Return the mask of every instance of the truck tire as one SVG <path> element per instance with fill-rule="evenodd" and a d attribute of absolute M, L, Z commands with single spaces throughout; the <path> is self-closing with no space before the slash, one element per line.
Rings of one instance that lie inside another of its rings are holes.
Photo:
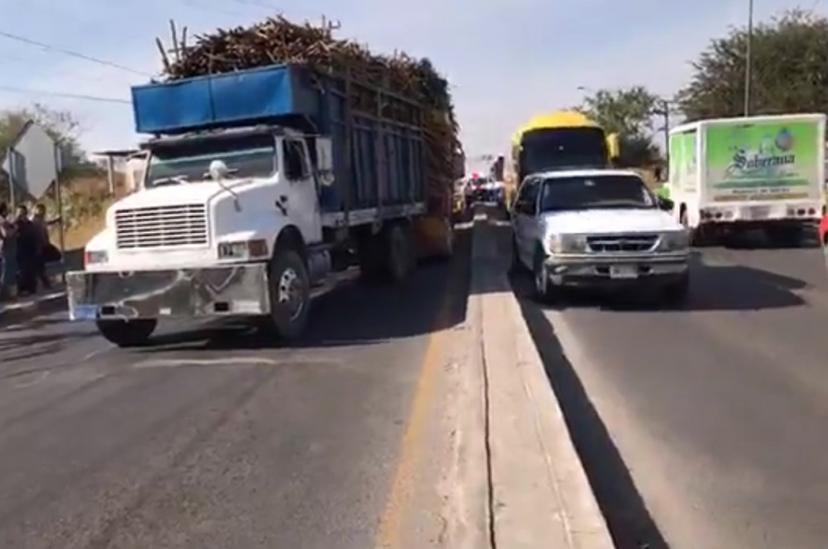
<path fill-rule="evenodd" d="M 273 328 L 281 339 L 290 342 L 297 340 L 303 335 L 309 318 L 310 302 L 310 281 L 308 272 L 304 262 L 299 254 L 292 249 L 278 251 L 271 261 L 269 283 L 271 310 L 270 320 Z"/>
<path fill-rule="evenodd" d="M 362 235 L 359 239 L 357 247 L 357 254 L 361 277 L 365 282 L 374 283 L 379 282 L 383 277 L 383 259 L 385 254 L 382 235 L 374 235 L 369 233 Z"/>
<path fill-rule="evenodd" d="M 389 279 L 395 283 L 401 283 L 406 279 L 413 269 L 416 260 L 414 252 L 413 238 L 410 230 L 407 225 L 400 223 L 395 223 L 388 228 L 385 235 L 385 250 L 386 268 Z"/>
<path fill-rule="evenodd" d="M 156 328 L 158 320 L 152 319 L 120 320 L 99 320 L 95 323 L 100 333 L 105 339 L 119 347 L 124 348 L 130 348 L 145 345 Z"/>
<path fill-rule="evenodd" d="M 772 245 L 787 248 L 796 248 L 801 246 L 804 240 L 802 228 L 797 226 L 770 226 L 765 231 L 766 236 Z"/>

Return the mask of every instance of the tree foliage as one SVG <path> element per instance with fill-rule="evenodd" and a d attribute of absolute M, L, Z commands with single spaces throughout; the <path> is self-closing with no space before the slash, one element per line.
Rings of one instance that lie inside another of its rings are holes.
<path fill-rule="evenodd" d="M 82 163 L 85 155 L 79 143 L 79 138 L 81 134 L 81 124 L 71 112 L 51 109 L 44 105 L 37 103 L 30 108 L 17 109 L 0 112 L 0 151 L 4 152 L 12 143 L 27 122 L 31 120 L 41 126 L 55 141 L 61 149 L 65 167 L 75 166 Z"/>
<path fill-rule="evenodd" d="M 790 11 L 768 23 L 758 25 L 754 32 L 752 47 L 752 91 L 751 114 L 774 114 L 804 112 L 828 112 L 828 19 L 800 10 Z M 748 34 L 745 28 L 732 29 L 727 37 L 715 39 L 693 64 L 695 72 L 691 82 L 679 95 L 681 108 L 689 120 L 744 115 L 746 56 Z"/>
<path fill-rule="evenodd" d="M 658 98 L 642 86 L 635 86 L 627 89 L 613 90 L 600 90 L 585 99 L 581 110 L 602 126 L 609 133 L 617 133 L 620 139 L 621 151 L 620 163 L 627 166 L 641 166 L 653 164 L 659 160 L 659 152 L 652 139 L 653 127 L 653 115 L 657 108 Z"/>

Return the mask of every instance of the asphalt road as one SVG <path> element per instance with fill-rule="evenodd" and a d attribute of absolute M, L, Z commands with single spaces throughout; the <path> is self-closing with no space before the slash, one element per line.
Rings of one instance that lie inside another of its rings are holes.
<path fill-rule="evenodd" d="M 684 310 L 661 310 L 646 299 L 576 294 L 553 306 L 539 306 L 529 298 L 531 282 L 525 275 L 512 277 L 514 285 L 594 490 L 619 547 L 742 548 L 820 548 L 828 543 L 828 390 L 828 273 L 819 249 L 768 249 L 758 240 L 748 239 L 729 247 L 701 249 L 694 259 L 692 294 Z M 501 247 L 509 254 L 508 228 L 498 228 Z"/>
<path fill-rule="evenodd" d="M 152 347 L 129 351 L 116 349 L 100 339 L 90 325 L 67 323 L 64 314 L 54 314 L 23 325 L 0 328 L 0 548 L 88 548 L 239 547 L 367 548 L 389 539 L 413 539 L 392 529 L 415 528 L 423 543 L 437 536 L 441 527 L 435 490 L 416 489 L 400 496 L 401 475 L 413 475 L 410 455 L 426 446 L 433 450 L 425 467 L 438 468 L 440 457 L 426 437 L 433 428 L 411 433 L 410 416 L 426 361 L 435 359 L 433 332 L 458 325 L 464 318 L 468 279 L 469 237 L 461 236 L 457 257 L 449 264 L 432 263 L 421 268 L 404 288 L 372 287 L 352 282 L 316 302 L 308 338 L 298 347 L 288 349 L 242 329 L 218 331 L 211 326 L 169 326 L 156 337 Z M 430 515 L 411 519 L 416 511 Z"/>

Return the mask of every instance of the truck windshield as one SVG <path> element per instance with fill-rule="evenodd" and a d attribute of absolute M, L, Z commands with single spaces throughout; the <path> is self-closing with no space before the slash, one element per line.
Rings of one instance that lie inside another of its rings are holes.
<path fill-rule="evenodd" d="M 275 142 L 273 137 L 268 135 L 207 139 L 162 146 L 153 148 L 146 179 L 148 188 L 178 183 L 204 181 L 209 179 L 208 173 L 211 162 L 215 160 L 221 160 L 228 166 L 230 178 L 266 177 L 272 175 L 275 169 Z"/>
<path fill-rule="evenodd" d="M 635 176 L 615 175 L 604 175 L 592 177 L 583 177 L 551 178 L 544 182 L 541 200 L 541 207 L 543 211 L 560 211 L 594 209 L 621 208 L 639 208 L 646 209 L 655 208 L 657 203 L 653 196 L 641 179 Z"/>
<path fill-rule="evenodd" d="M 608 162 L 608 155 L 604 132 L 599 128 L 559 128 L 538 130 L 525 134 L 522 141 L 521 168 L 525 175 L 556 169 L 567 168 L 604 168 Z"/>

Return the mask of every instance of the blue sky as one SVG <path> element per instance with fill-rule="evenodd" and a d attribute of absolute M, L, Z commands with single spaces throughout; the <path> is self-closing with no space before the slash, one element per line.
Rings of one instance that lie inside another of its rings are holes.
<path fill-rule="evenodd" d="M 307 0 L 288 2 L 277 0 L 0 0 L 0 30 L 99 57 L 151 74 L 160 73 L 160 60 L 153 38 L 169 36 L 169 18 L 189 27 L 192 33 L 231 25 L 248 24 L 277 11 L 292 19 L 319 20 L 322 14 L 342 22 L 341 36 L 355 38 L 379 51 L 401 50 L 417 56 L 428 56 L 451 81 L 465 148 L 471 155 L 505 153 L 511 132 L 535 113 L 579 104 L 583 94 L 577 87 L 602 88 L 642 84 L 668 97 L 685 84 L 691 75 L 690 63 L 713 37 L 726 34 L 728 27 L 745 23 L 748 0 L 625 0 L 424 0 L 400 2 L 392 0 Z M 0 85 L 120 98 L 129 98 L 129 86 L 147 81 L 146 77 L 83 61 L 0 37 Z M 72 110 L 83 124 L 82 142 L 88 150 L 134 146 L 140 138 L 133 133 L 130 106 L 0 91 L 0 109 L 24 106 L 37 101 L 54 108 Z M 828 15 L 828 0 L 756 0 L 756 19 L 763 20 L 796 6 Z"/>

